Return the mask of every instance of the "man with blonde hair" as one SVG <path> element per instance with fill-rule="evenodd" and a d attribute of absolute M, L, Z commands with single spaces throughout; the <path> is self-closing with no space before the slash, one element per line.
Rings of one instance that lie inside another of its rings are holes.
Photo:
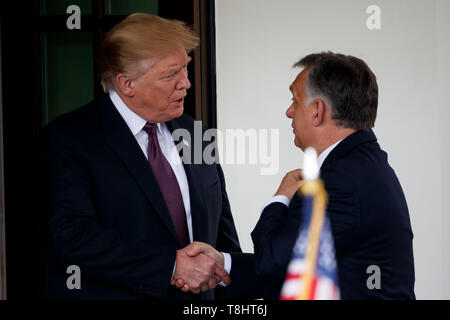
<path fill-rule="evenodd" d="M 226 192 L 223 173 L 219 164 L 193 164 L 181 162 L 171 132 L 181 128 L 194 133 L 193 119 L 183 114 L 184 99 L 191 85 L 187 73 L 188 55 L 198 44 L 198 37 L 181 22 L 165 19 L 149 14 L 132 14 L 111 30 L 102 45 L 100 59 L 102 84 L 106 93 L 103 97 L 75 111 L 59 117 L 45 128 L 43 139 L 44 217 L 47 230 L 45 296 L 50 298 L 73 299 L 142 299 L 148 297 L 180 299 L 214 299 L 215 293 L 222 297 L 252 296 L 256 294 L 257 284 L 254 272 L 253 255 L 241 251 Z M 78 267 L 78 280 L 66 273 L 72 265 Z"/>

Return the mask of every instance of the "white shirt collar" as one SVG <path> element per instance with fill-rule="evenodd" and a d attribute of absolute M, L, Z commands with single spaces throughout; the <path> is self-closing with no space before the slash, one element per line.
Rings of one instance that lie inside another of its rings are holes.
<path fill-rule="evenodd" d="M 326 149 L 318 156 L 318 161 L 319 167 L 320 169 L 322 165 L 329 154 L 343 139 L 342 139 L 338 141 L 337 142 L 330 146 Z"/>
<path fill-rule="evenodd" d="M 147 122 L 146 120 L 141 117 L 129 108 L 115 91 L 111 89 L 109 92 L 110 97 L 112 102 L 126 123 L 133 135 L 136 136 L 143 128 Z M 159 132 L 162 132 L 161 123 L 157 124 Z"/>

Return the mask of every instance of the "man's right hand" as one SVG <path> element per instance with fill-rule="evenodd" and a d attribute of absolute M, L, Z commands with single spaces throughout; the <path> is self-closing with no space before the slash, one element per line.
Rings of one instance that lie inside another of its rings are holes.
<path fill-rule="evenodd" d="M 177 251 L 176 260 L 176 267 L 171 284 L 175 284 L 174 281 L 175 279 L 183 281 L 184 287 L 189 289 L 182 291 L 191 291 L 194 293 L 199 293 L 216 287 L 218 282 L 230 283 L 230 277 L 221 264 L 217 262 L 214 258 L 206 254 L 188 255 L 188 251 L 192 249 L 188 246 Z"/>

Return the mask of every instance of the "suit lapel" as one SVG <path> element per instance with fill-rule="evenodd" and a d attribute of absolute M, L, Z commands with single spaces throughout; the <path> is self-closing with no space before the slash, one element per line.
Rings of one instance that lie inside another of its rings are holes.
<path fill-rule="evenodd" d="M 184 129 L 188 130 L 191 136 L 189 147 L 185 145 L 180 153 L 181 160 L 183 160 L 182 152 L 190 152 L 191 158 L 191 163 L 187 163 L 183 161 L 183 164 L 188 182 L 191 212 L 193 233 L 193 237 L 194 241 L 208 242 L 208 215 L 204 213 L 206 207 L 204 202 L 203 193 L 201 190 L 201 184 L 203 180 L 202 171 L 198 168 L 202 165 L 195 165 L 194 162 L 195 139 L 194 134 L 194 129 L 191 121 L 186 120 L 184 115 L 180 117 L 167 123 L 168 128 L 172 134 L 172 132 L 177 129 Z M 184 142 L 180 141 L 174 141 L 176 145 Z"/>
<path fill-rule="evenodd" d="M 151 168 L 137 142 L 135 138 L 122 118 L 112 103 L 109 97 L 105 96 L 101 103 L 101 112 L 103 119 L 103 125 L 105 130 L 106 140 L 109 145 L 127 168 L 140 187 L 154 209 L 164 222 L 172 234 L 175 240 L 177 240 L 176 232 L 174 228 L 166 205 L 158 184 Z"/>

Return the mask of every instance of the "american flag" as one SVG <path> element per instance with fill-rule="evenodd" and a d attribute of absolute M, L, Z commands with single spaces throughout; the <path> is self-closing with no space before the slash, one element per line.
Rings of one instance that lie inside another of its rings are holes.
<path fill-rule="evenodd" d="M 340 300 L 337 272 L 337 266 L 333 238 L 330 223 L 326 211 L 327 194 L 320 179 L 307 182 L 301 187 L 300 191 L 303 195 L 302 222 L 289 265 L 281 293 L 280 300 Z"/>

